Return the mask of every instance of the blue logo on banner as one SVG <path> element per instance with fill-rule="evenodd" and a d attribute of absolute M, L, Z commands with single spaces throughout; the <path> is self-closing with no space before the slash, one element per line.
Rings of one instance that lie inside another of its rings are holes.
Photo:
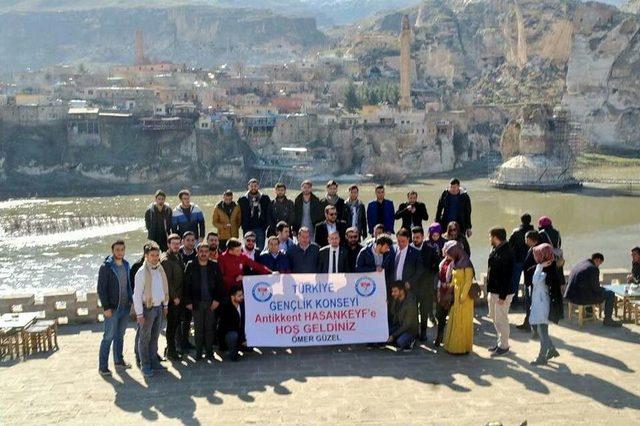
<path fill-rule="evenodd" d="M 272 296 L 272 290 L 270 284 L 263 282 L 259 282 L 254 285 L 252 290 L 252 294 L 255 300 L 259 302 L 265 302 L 269 300 Z"/>
<path fill-rule="evenodd" d="M 358 294 L 363 297 L 368 297 L 375 293 L 376 288 L 376 284 L 374 280 L 368 277 L 364 277 L 359 279 L 355 283 L 355 289 Z"/>

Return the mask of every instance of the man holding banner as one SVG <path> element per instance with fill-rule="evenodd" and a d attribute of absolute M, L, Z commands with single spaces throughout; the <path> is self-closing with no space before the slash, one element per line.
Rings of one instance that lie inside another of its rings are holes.
<path fill-rule="evenodd" d="M 288 274 L 253 276 L 245 276 L 243 280 L 246 312 L 245 329 L 248 346 L 281 347 L 331 345 L 384 342 L 389 338 L 388 328 L 385 279 L 383 271 L 370 273 L 304 274 Z"/>

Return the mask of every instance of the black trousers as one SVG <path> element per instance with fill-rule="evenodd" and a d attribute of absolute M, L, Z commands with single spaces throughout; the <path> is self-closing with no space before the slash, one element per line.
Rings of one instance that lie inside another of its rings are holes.
<path fill-rule="evenodd" d="M 434 318 L 433 310 L 434 290 L 432 282 L 426 283 L 420 283 L 417 287 L 415 292 L 416 300 L 418 304 L 418 309 L 420 317 L 420 321 L 421 331 L 427 328 L 429 318 Z"/>
<path fill-rule="evenodd" d="M 437 304 L 436 311 L 437 331 L 437 335 L 440 339 L 444 339 L 444 332 L 446 324 L 446 320 L 449 310 L 444 308 L 439 304 Z"/>
<path fill-rule="evenodd" d="M 195 345 L 197 353 L 202 353 L 203 347 L 207 355 L 213 354 L 213 348 L 216 324 L 216 316 L 215 311 L 211 309 L 211 302 L 201 302 L 196 306 L 194 306 L 193 316 L 194 322 Z"/>
<path fill-rule="evenodd" d="M 176 352 L 176 336 L 180 333 L 180 329 L 182 317 L 182 305 L 175 305 L 171 300 L 168 308 L 166 332 L 167 348 L 169 352 Z"/>
<path fill-rule="evenodd" d="M 180 335 L 178 337 L 178 341 L 182 350 L 186 351 L 189 346 L 189 339 L 191 327 L 192 315 L 192 311 L 186 308 L 186 305 L 181 301 L 180 309 L 181 317 L 181 323 L 178 331 Z"/>

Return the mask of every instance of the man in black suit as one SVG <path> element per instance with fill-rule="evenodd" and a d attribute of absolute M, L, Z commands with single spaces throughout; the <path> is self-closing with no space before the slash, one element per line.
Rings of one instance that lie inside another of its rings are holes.
<path fill-rule="evenodd" d="M 357 257 L 363 246 L 359 243 L 360 237 L 360 233 L 358 228 L 354 227 L 351 227 L 346 230 L 346 241 L 345 248 L 347 252 L 347 257 L 350 271 L 355 271 L 356 267 Z"/>
<path fill-rule="evenodd" d="M 394 216 L 395 219 L 402 219 L 402 227 L 409 231 L 414 227 L 422 227 L 422 220 L 427 221 L 429 217 L 426 206 L 424 203 L 417 201 L 418 195 L 416 191 L 413 190 L 408 192 L 407 197 L 408 202 L 399 204 L 399 207 Z"/>
<path fill-rule="evenodd" d="M 414 227 L 412 230 L 412 241 L 411 246 L 420 252 L 422 258 L 423 272 L 418 280 L 418 284 L 414 290 L 417 302 L 419 306 L 420 320 L 420 334 L 419 336 L 421 341 L 427 341 L 427 336 L 428 320 L 431 319 L 433 324 L 437 323 L 433 312 L 433 302 L 435 294 L 435 272 L 433 268 L 437 254 L 432 246 L 425 243 L 424 238 L 424 230 L 420 227 Z"/>
<path fill-rule="evenodd" d="M 354 227 L 358 229 L 363 241 L 367 238 L 368 233 L 366 213 L 366 206 L 358 199 L 359 195 L 359 190 L 356 184 L 349 187 L 349 198 L 345 201 L 343 215 L 341 219 L 345 221 L 348 227 Z"/>
<path fill-rule="evenodd" d="M 238 351 L 246 347 L 245 320 L 244 293 L 241 285 L 235 285 L 231 288 L 229 300 L 222 304 L 220 311 L 219 336 L 219 340 L 222 350 L 228 350 L 231 361 L 238 361 L 240 358 Z"/>
<path fill-rule="evenodd" d="M 332 205 L 325 206 L 325 221 L 315 225 L 315 242 L 321 247 L 328 245 L 328 235 L 332 232 L 337 231 L 339 234 L 341 242 L 345 240 L 346 224 L 342 221 L 338 219 L 336 207 Z"/>
<path fill-rule="evenodd" d="M 341 240 L 338 231 L 333 231 L 328 235 L 329 244 L 321 249 L 319 253 L 318 265 L 317 272 L 321 274 L 328 273 L 346 273 L 351 271 L 348 260 L 347 249 L 340 244 Z"/>
<path fill-rule="evenodd" d="M 423 272 L 424 272 L 422 257 L 419 251 L 409 245 L 411 237 L 410 232 L 403 228 L 396 233 L 397 243 L 392 250 L 394 261 L 394 272 L 395 280 L 404 282 L 408 290 L 416 289 Z"/>

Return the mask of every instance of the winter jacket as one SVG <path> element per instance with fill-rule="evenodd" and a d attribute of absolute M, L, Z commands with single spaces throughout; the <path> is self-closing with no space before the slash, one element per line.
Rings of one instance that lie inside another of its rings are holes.
<path fill-rule="evenodd" d="M 252 270 L 254 274 L 269 274 L 273 271 L 258 262 L 254 261 L 242 253 L 239 256 L 231 255 L 228 250 L 219 256 L 218 261 L 225 289 L 228 293 L 234 285 L 239 284 L 236 280 L 238 276 L 244 275 L 244 269 L 247 265 Z"/>
<path fill-rule="evenodd" d="M 422 220 L 427 221 L 429 217 L 425 203 L 420 202 L 416 202 L 414 205 L 416 211 L 413 213 L 406 209 L 409 207 L 409 203 L 401 203 L 398 208 L 394 216 L 395 219 L 401 219 L 402 223 L 401 228 L 404 228 L 410 231 L 412 227 L 412 225 L 422 227 Z"/>
<path fill-rule="evenodd" d="M 270 198 L 265 194 L 260 193 L 260 197 L 258 202 L 260 206 L 260 212 L 258 216 L 252 216 L 252 209 L 247 192 L 245 195 L 241 196 L 238 201 L 238 205 L 240 206 L 241 214 L 241 221 L 243 233 L 245 233 L 251 230 L 258 229 L 266 230 L 269 224 Z"/>
<path fill-rule="evenodd" d="M 271 200 L 269 208 L 270 209 L 269 218 L 269 227 L 267 231 L 267 236 L 277 235 L 277 226 L 278 222 L 282 221 L 286 222 L 291 227 L 295 219 L 295 210 L 293 201 L 289 199 L 286 196 L 281 199 L 277 198 L 277 197 Z"/>
<path fill-rule="evenodd" d="M 338 196 L 336 201 L 335 204 L 332 204 L 326 195 L 325 197 L 321 198 L 320 200 L 320 204 L 322 212 L 324 212 L 324 210 L 328 205 L 334 205 L 336 209 L 338 219 L 342 218 L 344 214 L 345 200 L 342 198 Z"/>
<path fill-rule="evenodd" d="M 508 242 L 504 242 L 493 249 L 490 254 L 488 259 L 487 282 L 487 290 L 489 293 L 498 294 L 501 300 L 505 300 L 507 296 L 514 293 L 511 284 L 514 266 L 514 256 Z"/>
<path fill-rule="evenodd" d="M 565 298 L 569 300 L 572 304 L 581 305 L 598 304 L 604 301 L 604 290 L 600 284 L 600 269 L 595 265 L 591 259 L 586 259 L 573 267 L 570 274 L 568 283 L 565 292 Z"/>
<path fill-rule="evenodd" d="M 275 257 L 268 251 L 263 251 L 257 260 L 272 271 L 276 271 L 280 273 L 291 273 L 291 267 L 289 259 L 284 252 L 280 251 L 278 253 Z"/>
<path fill-rule="evenodd" d="M 197 205 L 193 204 L 188 209 L 184 209 L 181 205 L 176 206 L 173 211 L 172 222 L 173 230 L 182 237 L 184 233 L 190 231 L 194 233 L 196 238 L 202 240 L 205 236 L 205 219 L 202 210 Z"/>
<path fill-rule="evenodd" d="M 169 288 L 169 293 L 170 303 L 172 303 L 175 298 L 183 299 L 184 274 L 185 266 L 179 253 L 172 254 L 174 253 L 164 252 L 161 257 L 161 264 L 166 274 Z"/>
<path fill-rule="evenodd" d="M 289 259 L 293 273 L 316 273 L 319 256 L 319 247 L 316 243 L 311 243 L 306 250 L 302 249 L 299 244 L 294 245 L 286 254 Z"/>
<path fill-rule="evenodd" d="M 522 264 L 526 258 L 529 248 L 526 243 L 525 236 L 527 232 L 533 230 L 533 226 L 521 224 L 518 228 L 514 229 L 509 239 L 509 243 L 514 255 L 514 259 L 515 263 Z"/>
<path fill-rule="evenodd" d="M 321 206 L 320 201 L 316 195 L 311 192 L 310 201 L 310 211 L 311 219 L 313 227 L 318 223 L 324 221 L 324 212 Z M 304 198 L 302 192 L 295 198 L 294 205 L 294 222 L 292 226 L 293 231 L 297 232 L 302 225 L 303 215 L 303 208 Z"/>
<path fill-rule="evenodd" d="M 147 231 L 147 239 L 157 242 L 162 252 L 167 250 L 167 238 L 172 229 L 172 211 L 169 205 L 165 204 L 160 211 L 158 210 L 154 201 L 148 207 L 145 213 L 145 224 Z"/>
<path fill-rule="evenodd" d="M 231 215 L 228 215 L 224 206 L 224 201 L 220 201 L 213 209 L 212 220 L 212 224 L 217 230 L 220 239 L 225 241 L 231 238 L 239 238 L 239 229 L 241 225 L 241 208 L 234 202 L 231 203 Z M 230 229 L 225 225 L 231 224 Z"/>
<path fill-rule="evenodd" d="M 118 277 L 117 275 L 115 261 L 112 256 L 108 256 L 99 270 L 98 279 L 97 290 L 101 305 L 104 310 L 115 310 L 120 306 L 120 302 L 119 290 L 120 290 Z M 131 287 L 130 276 L 130 267 L 128 262 L 123 259 L 123 261 L 128 281 L 127 285 L 128 299 L 125 307 L 128 307 L 132 302 L 132 296 L 133 292 Z"/>
<path fill-rule="evenodd" d="M 459 200 L 460 204 L 456 222 L 460 225 L 461 233 L 466 233 L 467 230 L 472 229 L 471 216 L 471 203 L 469 195 L 465 190 L 461 189 L 459 194 L 460 196 Z M 443 232 L 446 231 L 449 221 L 447 218 L 447 213 L 449 206 L 451 193 L 446 189 L 442 194 L 438 202 L 436 216 L 435 220 L 441 225 Z"/>
<path fill-rule="evenodd" d="M 363 240 L 366 239 L 368 230 L 367 225 L 366 207 L 363 203 L 357 200 L 356 208 L 357 226 L 360 235 Z M 347 228 L 355 226 L 354 223 L 351 207 L 349 202 L 345 202 L 342 219 L 347 224 Z"/>
<path fill-rule="evenodd" d="M 201 289 L 201 267 L 198 260 L 188 262 L 185 269 L 184 282 L 184 305 L 194 305 L 194 309 L 201 301 L 202 296 Z M 223 302 L 226 295 L 222 280 L 222 276 L 218 265 L 214 262 L 209 260 L 206 266 L 206 272 L 208 276 L 207 281 L 209 293 L 213 301 Z"/>
<path fill-rule="evenodd" d="M 562 244 L 561 237 L 559 231 L 557 230 L 551 226 L 544 228 L 539 228 L 539 232 L 544 235 L 540 235 L 540 242 L 547 242 L 551 244 L 554 249 L 561 248 Z"/>
<path fill-rule="evenodd" d="M 236 332 L 238 335 L 238 344 L 241 345 L 246 341 L 245 326 L 245 307 L 244 302 L 239 304 L 240 310 L 240 315 L 231 300 L 223 302 L 219 311 L 220 318 L 218 328 L 220 348 L 222 350 L 228 350 L 225 337 L 228 332 Z"/>
<path fill-rule="evenodd" d="M 371 242 L 363 247 L 360 251 L 356 260 L 356 267 L 355 272 L 360 273 L 376 272 L 375 258 L 372 251 L 375 244 L 375 242 Z M 382 267 L 385 273 L 385 277 L 387 285 L 387 288 L 390 288 L 391 284 L 395 279 L 394 260 L 393 251 L 391 250 L 383 255 Z M 386 297 L 390 297 L 389 293 Z"/>
<path fill-rule="evenodd" d="M 418 334 L 418 314 L 416 301 L 411 294 L 407 294 L 405 298 L 401 301 L 393 299 L 390 305 L 390 326 L 396 329 L 392 335 L 396 339 L 404 333 L 408 333 L 415 338 Z"/>
<path fill-rule="evenodd" d="M 383 224 L 385 232 L 392 234 L 394 233 L 394 206 L 391 200 L 384 199 L 382 204 L 383 212 L 383 217 L 378 219 L 378 213 L 377 200 L 372 201 L 368 204 L 367 211 L 367 219 L 369 232 L 373 237 L 373 230 L 376 224 L 381 223 Z"/>

